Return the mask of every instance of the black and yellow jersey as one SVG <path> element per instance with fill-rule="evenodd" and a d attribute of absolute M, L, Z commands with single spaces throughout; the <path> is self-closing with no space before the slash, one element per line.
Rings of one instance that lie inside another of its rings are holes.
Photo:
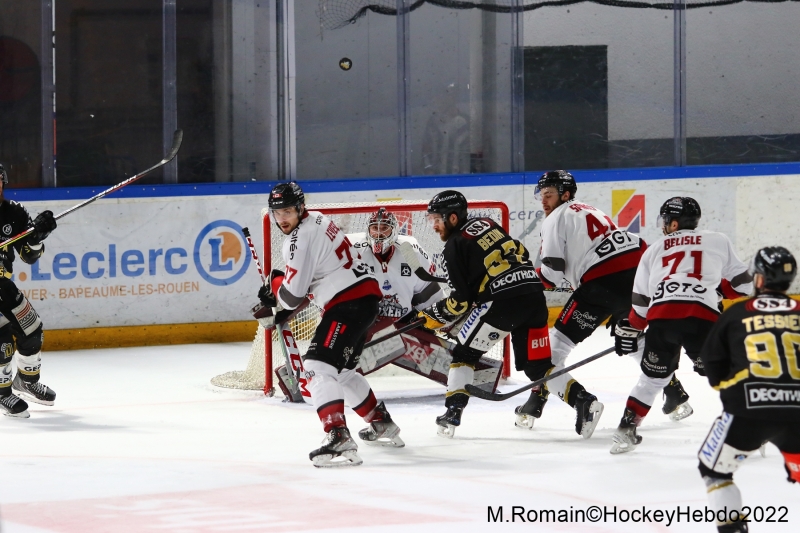
<path fill-rule="evenodd" d="M 24 231 L 33 225 L 30 215 L 24 207 L 16 201 L 4 199 L 0 202 L 0 240 L 6 240 Z M 13 271 L 13 263 L 15 259 L 15 250 L 20 253 L 23 260 L 31 265 L 41 254 L 43 247 L 39 250 L 33 251 L 26 247 L 27 239 L 22 239 L 0 250 L 0 273 L 10 276 Z"/>
<path fill-rule="evenodd" d="M 701 354 L 709 382 L 720 394 L 725 411 L 732 414 L 776 420 L 800 420 L 800 311 L 800 303 L 781 293 L 765 293 L 735 304 L 722 314 L 709 334 Z"/>
<path fill-rule="evenodd" d="M 469 310 L 472 305 L 542 291 L 543 287 L 530 260 L 528 251 L 521 242 L 510 237 L 506 231 L 490 218 L 477 218 L 468 220 L 452 233 L 445 244 L 443 256 L 451 290 L 449 297 L 436 304 L 437 312 L 450 322 Z"/>

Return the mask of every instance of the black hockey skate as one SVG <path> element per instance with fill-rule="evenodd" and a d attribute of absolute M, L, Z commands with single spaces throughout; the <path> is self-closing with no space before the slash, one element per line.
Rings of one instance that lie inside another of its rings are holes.
<path fill-rule="evenodd" d="M 448 406 L 445 414 L 436 418 L 437 430 L 437 435 L 447 438 L 453 438 L 456 427 L 460 426 L 461 418 L 463 411 L 463 407 L 455 406 Z"/>
<path fill-rule="evenodd" d="M 22 399 L 13 394 L 0 395 L 0 412 L 7 416 L 21 418 L 29 418 L 29 414 L 27 410 L 28 404 Z"/>
<path fill-rule="evenodd" d="M 616 430 L 613 436 L 614 443 L 610 451 L 611 454 L 619 454 L 633 451 L 642 441 L 642 437 L 636 433 L 635 413 L 631 410 L 626 408 L 622 419 L 619 426 Z"/>
<path fill-rule="evenodd" d="M 669 416 L 672 421 L 679 421 L 693 414 L 693 410 L 688 402 L 689 396 L 685 391 L 680 381 L 673 375 L 668 385 L 663 389 L 664 401 L 662 408 L 663 413 Z"/>
<path fill-rule="evenodd" d="M 542 388 L 539 390 L 532 390 L 529 398 L 524 405 L 515 407 L 515 426 L 524 429 L 533 429 L 534 421 L 541 417 L 543 408 L 547 401 L 550 392 Z"/>
<path fill-rule="evenodd" d="M 592 435 L 595 428 L 598 423 L 604 409 L 604 405 L 596 399 L 597 397 L 584 390 L 580 390 L 577 394 L 575 406 L 576 414 L 576 432 L 584 438 L 589 439 Z"/>
<path fill-rule="evenodd" d="M 328 432 L 320 448 L 310 452 L 309 457 L 315 467 L 329 467 L 352 466 L 362 465 L 363 461 L 357 453 L 357 445 L 350 435 L 348 428 L 344 427 L 335 427 Z"/>
<path fill-rule="evenodd" d="M 21 375 L 18 372 L 12 383 L 12 389 L 15 394 L 20 397 L 27 400 L 44 405 L 50 406 L 54 405 L 54 401 L 56 397 L 56 393 L 40 382 L 29 382 L 22 379 Z"/>
<path fill-rule="evenodd" d="M 737 521 L 729 524 L 719 525 L 717 527 L 718 533 L 748 533 L 749 531 L 748 527 L 746 522 Z"/>
<path fill-rule="evenodd" d="M 376 410 L 380 415 L 380 419 L 372 421 L 369 426 L 359 431 L 358 436 L 368 444 L 382 446 L 401 447 L 405 446 L 404 441 L 399 437 L 400 429 L 393 421 L 390 415 L 386 409 L 383 400 L 376 406 Z"/>

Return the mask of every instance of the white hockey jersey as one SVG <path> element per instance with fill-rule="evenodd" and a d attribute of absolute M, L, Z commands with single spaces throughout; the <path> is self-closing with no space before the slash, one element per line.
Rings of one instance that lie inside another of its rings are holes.
<path fill-rule="evenodd" d="M 322 213 L 315 211 L 306 211 L 300 224 L 284 240 L 282 247 L 282 254 L 285 264 L 285 276 L 277 294 L 278 301 L 284 309 L 293 309 L 300 305 L 306 295 L 319 307 L 325 310 L 338 303 L 367 295 L 382 297 L 377 281 L 370 268 L 359 256 L 358 252 L 337 225 Z"/>
<path fill-rule="evenodd" d="M 574 201 L 568 201 L 555 208 L 544 221 L 541 231 L 542 242 L 540 250 L 542 265 L 539 272 L 543 284 L 547 287 L 559 286 L 563 277 L 576 289 L 583 283 L 602 276 L 636 267 L 642 254 L 646 248 L 646 243 L 636 235 L 618 229 L 605 213 L 589 205 Z"/>
<path fill-rule="evenodd" d="M 649 320 L 694 317 L 715 321 L 719 314 L 717 288 L 722 289 L 727 297 L 744 296 L 752 291 L 752 279 L 745 264 L 739 260 L 728 237 L 720 232 L 691 230 L 679 230 L 661 238 L 649 247 L 643 255 L 635 277 L 632 299 L 632 309 L 628 318 L 633 326 L 643 330 Z"/>
<path fill-rule="evenodd" d="M 413 309 L 424 309 L 445 297 L 439 283 L 421 280 L 412 270 L 396 247 L 392 249 L 388 262 L 384 262 L 374 254 L 367 240 L 366 233 L 347 234 L 355 249 L 359 251 L 360 256 L 370 267 L 378 280 L 383 296 L 379 310 L 379 317 L 398 319 Z M 431 264 L 429 257 L 425 251 L 420 247 L 416 239 L 409 236 L 399 235 L 397 239 L 398 243 L 409 242 L 422 268 L 432 275 L 437 276 L 435 269 Z"/>

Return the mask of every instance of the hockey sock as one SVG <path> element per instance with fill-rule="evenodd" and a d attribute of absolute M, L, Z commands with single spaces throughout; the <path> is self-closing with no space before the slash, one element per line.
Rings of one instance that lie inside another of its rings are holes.
<path fill-rule="evenodd" d="M 346 427 L 346 422 L 344 412 L 344 400 L 336 400 L 323 405 L 317 408 L 317 413 L 323 425 L 323 428 L 326 433 L 336 427 Z"/>
<path fill-rule="evenodd" d="M 353 409 L 364 421 L 369 423 L 377 419 L 381 418 L 380 414 L 376 411 L 377 402 L 376 398 L 372 390 L 370 389 L 365 399 L 360 404 L 353 408 Z"/>
<path fill-rule="evenodd" d="M 740 491 L 732 479 L 704 476 L 703 478 L 707 488 L 710 508 L 714 511 L 717 527 L 736 522 L 742 507 L 742 500 Z"/>
<path fill-rule="evenodd" d="M 554 365 L 554 367 L 548 371 L 548 374 L 558 371 L 564 368 L 566 359 L 568 355 L 576 345 L 563 334 L 559 330 L 551 329 L 550 333 L 551 351 L 551 360 Z M 574 407 L 575 399 L 577 392 L 573 387 L 579 385 L 569 373 L 567 373 L 548 381 L 545 386 L 549 392 L 555 393 L 564 401 Z"/>
<path fill-rule="evenodd" d="M 41 362 L 41 351 L 31 355 L 23 355 L 17 352 L 17 364 L 19 373 L 23 381 L 34 383 L 39 381 Z"/>
<path fill-rule="evenodd" d="M 465 388 L 466 384 L 470 384 L 473 382 L 474 374 L 474 366 L 467 363 L 452 363 L 449 370 L 446 396 L 449 397 L 455 394 L 467 394 Z"/>
<path fill-rule="evenodd" d="M 629 399 L 629 404 L 631 398 L 636 399 L 640 405 L 647 406 L 647 411 L 652 406 L 656 398 L 662 390 L 670 381 L 672 377 L 671 375 L 664 378 L 655 378 L 649 377 L 643 374 L 640 374 L 638 382 L 631 391 Z M 642 416 L 647 414 L 646 410 Z"/>
<path fill-rule="evenodd" d="M 785 466 L 788 476 L 787 480 L 793 483 L 800 482 L 800 453 L 793 453 L 781 452 L 784 458 Z"/>
<path fill-rule="evenodd" d="M 641 425 L 643 419 L 648 413 L 651 407 L 651 406 L 645 404 L 633 397 L 629 397 L 626 403 L 626 409 L 621 422 L 621 426 L 629 426 L 631 423 L 637 427 Z M 631 412 L 633 415 L 633 420 L 628 420 Z"/>

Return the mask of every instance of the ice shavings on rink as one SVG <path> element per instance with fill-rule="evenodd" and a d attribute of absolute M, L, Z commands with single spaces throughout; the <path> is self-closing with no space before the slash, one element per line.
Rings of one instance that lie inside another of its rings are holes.
<path fill-rule="evenodd" d="M 498 404 L 472 398 L 453 440 L 436 437 L 435 417 L 443 413 L 444 387 L 413 375 L 369 378 L 379 400 L 383 398 L 401 429 L 406 448 L 358 446 L 365 464 L 350 469 L 313 469 L 307 455 L 325 436 L 312 406 L 287 405 L 257 393 L 217 389 L 208 383 L 211 376 L 246 365 L 250 346 L 243 343 L 44 353 L 43 380 L 59 394 L 54 408 L 31 404 L 29 420 L 0 417 L 4 446 L 0 454 L 4 482 L 0 484 L 0 512 L 3 533 L 315 531 L 450 532 L 507 530 L 544 531 L 716 531 L 713 523 L 688 523 L 685 510 L 705 509 L 707 497 L 697 470 L 696 452 L 721 407 L 717 395 L 682 356 L 680 375 L 696 413 L 678 424 L 661 414 L 659 398 L 639 431 L 645 440 L 633 453 L 610 456 L 611 438 L 639 369 L 631 360 L 611 354 L 573 373 L 606 407 L 595 434 L 588 442 L 574 433 L 574 412 L 553 395 L 532 431 L 515 428 L 513 409 L 527 398 L 527 393 Z M 800 520 L 800 492 L 786 481 L 781 455 L 769 444 L 766 459 L 755 453 L 735 475 L 746 505 L 788 509 L 788 523 L 752 523 L 751 532 L 796 531 Z M 550 510 L 569 516 L 594 506 L 625 512 L 650 510 L 650 523 L 613 521 L 531 524 L 520 521 Z M 602 328 L 570 355 L 569 365 L 614 343 Z M 680 523 L 651 520 L 657 509 L 666 513 L 681 509 Z M 524 375 L 515 373 L 501 388 L 504 392 L 527 383 Z M 366 424 L 348 408 L 348 423 L 354 434 Z M 503 523 L 488 523 L 490 505 L 494 514 L 503 506 Z"/>

